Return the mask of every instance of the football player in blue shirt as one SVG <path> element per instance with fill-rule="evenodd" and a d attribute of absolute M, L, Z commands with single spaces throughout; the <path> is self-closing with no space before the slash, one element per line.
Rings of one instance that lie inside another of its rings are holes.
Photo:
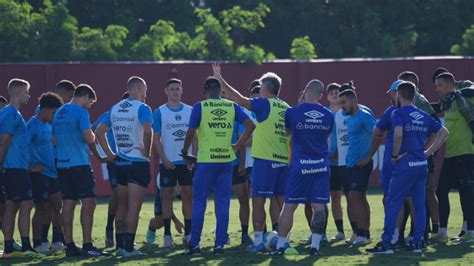
<path fill-rule="evenodd" d="M 422 252 L 424 248 L 424 241 L 423 236 L 425 231 L 426 221 L 425 197 L 426 193 L 425 187 L 428 176 L 428 165 L 427 158 L 436 152 L 446 139 L 448 135 L 447 129 L 429 115 L 414 106 L 414 98 L 416 89 L 414 84 L 410 82 L 402 82 L 398 87 L 398 99 L 401 107 L 392 113 L 391 122 L 394 129 L 393 144 L 391 160 L 394 167 L 392 178 L 390 182 L 386 198 L 385 209 L 385 217 L 384 230 L 381 241 L 373 248 L 367 249 L 367 252 L 375 254 L 390 254 L 394 252 L 391 243 L 394 230 L 399 212 L 406 197 L 411 196 L 413 203 L 415 215 L 414 219 L 415 224 L 412 247 L 414 252 Z M 426 143 L 432 144 L 425 150 Z M 434 141 L 430 138 L 435 138 Z"/>

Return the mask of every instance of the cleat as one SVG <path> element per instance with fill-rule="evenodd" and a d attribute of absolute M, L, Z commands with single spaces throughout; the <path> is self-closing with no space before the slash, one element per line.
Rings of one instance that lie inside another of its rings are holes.
<path fill-rule="evenodd" d="M 369 238 L 365 237 L 363 237 L 357 236 L 353 242 L 352 241 L 352 245 L 357 246 L 366 245 L 371 243 L 371 240 Z"/>
<path fill-rule="evenodd" d="M 224 253 L 223 247 L 221 246 L 216 246 L 215 248 L 214 246 L 213 253 L 211 254 L 216 255 L 223 255 Z"/>
<path fill-rule="evenodd" d="M 201 251 L 199 246 L 194 246 L 196 247 L 189 247 L 182 253 L 181 254 L 181 255 L 185 255 L 189 256 L 194 255 L 198 255 L 202 252 Z"/>
<path fill-rule="evenodd" d="M 116 256 L 123 256 L 125 251 L 125 250 L 121 248 L 117 248 L 116 251 Z"/>
<path fill-rule="evenodd" d="M 345 234 L 341 232 L 338 232 L 335 236 L 331 238 L 330 242 L 333 243 L 338 242 L 344 240 L 345 240 Z"/>
<path fill-rule="evenodd" d="M 283 247 L 281 248 L 280 248 L 272 252 L 270 252 L 270 255 L 273 256 L 281 256 L 285 254 L 285 250 L 287 250 Z"/>
<path fill-rule="evenodd" d="M 105 249 L 106 248 L 110 248 L 114 247 L 114 235 L 113 230 L 106 230 Z"/>
<path fill-rule="evenodd" d="M 82 253 L 81 249 L 77 247 L 76 247 L 73 249 L 66 248 L 66 257 L 69 257 L 80 256 Z"/>
<path fill-rule="evenodd" d="M 156 232 L 151 231 L 153 230 L 148 229 L 146 235 L 145 243 L 148 244 L 154 244 L 156 240 L 156 234 L 155 234 Z"/>
<path fill-rule="evenodd" d="M 247 244 L 252 245 L 253 243 L 253 241 L 251 237 L 247 234 L 244 234 L 242 235 L 241 244 Z"/>
<path fill-rule="evenodd" d="M 347 243 L 345 244 L 352 244 L 355 240 L 357 236 L 358 235 L 354 234 L 350 237 L 352 238 L 347 239 L 345 242 Z"/>
<path fill-rule="evenodd" d="M 266 250 L 264 245 L 262 244 L 264 243 L 262 243 L 258 245 L 252 244 L 248 249 L 247 247 L 246 252 L 251 253 L 253 253 L 262 252 Z"/>
<path fill-rule="evenodd" d="M 65 245 L 61 242 L 56 242 L 52 243 L 50 248 L 52 252 L 61 251 L 65 250 Z"/>
<path fill-rule="evenodd" d="M 394 253 L 393 246 L 391 245 L 387 245 L 382 242 L 379 242 L 375 247 L 366 249 L 366 253 L 367 252 L 370 254 L 392 254 Z"/>
<path fill-rule="evenodd" d="M 318 249 L 313 247 L 314 248 L 311 248 L 309 253 L 311 256 L 318 255 L 319 254 L 319 250 Z"/>
<path fill-rule="evenodd" d="M 36 252 L 43 253 L 48 253 L 50 251 L 49 244 L 48 242 L 43 242 L 43 243 L 35 248 Z"/>
<path fill-rule="evenodd" d="M 173 246 L 173 240 L 171 235 L 164 235 L 164 248 L 172 248 Z"/>
<path fill-rule="evenodd" d="M 147 256 L 147 254 L 143 252 L 136 250 L 130 251 L 132 252 L 128 252 L 124 250 L 123 249 L 122 256 L 125 257 L 140 257 Z"/>
<path fill-rule="evenodd" d="M 92 247 L 92 248 L 85 250 L 87 249 L 83 249 L 81 254 L 89 257 L 95 257 L 110 256 L 110 254 L 106 252 L 101 251 L 95 247 Z"/>

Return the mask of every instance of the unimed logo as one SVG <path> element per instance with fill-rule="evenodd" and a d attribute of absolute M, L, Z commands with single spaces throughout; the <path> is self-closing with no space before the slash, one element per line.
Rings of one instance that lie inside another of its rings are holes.
<path fill-rule="evenodd" d="M 212 110 L 211 113 L 212 114 L 216 116 L 220 117 L 228 113 L 227 112 L 227 111 L 220 109 L 214 109 L 216 110 Z"/>

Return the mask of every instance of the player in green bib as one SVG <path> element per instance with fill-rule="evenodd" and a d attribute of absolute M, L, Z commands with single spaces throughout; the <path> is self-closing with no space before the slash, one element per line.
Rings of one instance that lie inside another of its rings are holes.
<path fill-rule="evenodd" d="M 198 151 L 196 169 L 193 179 L 193 198 L 191 236 L 188 248 L 182 255 L 189 255 L 200 253 L 199 243 L 204 221 L 208 192 L 212 188 L 215 194 L 216 230 L 216 239 L 213 254 L 222 254 L 224 245 L 228 238 L 227 232 L 229 221 L 230 198 L 232 187 L 233 162 L 236 158 L 235 151 L 240 149 L 251 134 L 255 125 L 237 104 L 220 98 L 221 86 L 217 78 L 211 77 L 206 80 L 204 86 L 205 94 L 207 99 L 194 105 L 191 115 L 189 125 L 182 152 L 185 156 L 197 133 L 198 141 Z M 245 130 L 236 144 L 232 147 L 232 136 L 235 122 L 244 124 Z"/>
<path fill-rule="evenodd" d="M 278 98 L 281 86 L 281 78 L 274 73 L 266 73 L 260 79 L 261 85 L 260 94 L 260 98 L 252 99 L 245 97 L 227 83 L 222 77 L 220 66 L 215 64 L 213 68 L 214 75 L 219 79 L 223 87 L 223 90 L 228 98 L 233 101 L 255 113 L 256 117 L 256 128 L 253 135 L 252 151 L 251 154 L 254 159 L 252 178 L 252 193 L 254 237 L 254 243 L 247 251 L 252 252 L 265 251 L 263 243 L 263 234 L 266 214 L 264 207 L 266 198 L 275 198 L 280 211 L 284 202 L 284 195 L 288 174 L 288 155 L 289 137 L 285 129 L 284 119 L 285 113 L 289 106 L 286 102 Z"/>

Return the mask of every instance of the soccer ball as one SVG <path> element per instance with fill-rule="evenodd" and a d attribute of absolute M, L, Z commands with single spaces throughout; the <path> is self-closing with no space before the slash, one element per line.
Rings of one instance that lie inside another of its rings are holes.
<path fill-rule="evenodd" d="M 272 232 L 267 232 L 263 237 L 263 243 L 266 250 L 270 252 L 275 250 L 276 248 L 278 237 L 278 233 L 275 231 L 270 231 Z"/>

